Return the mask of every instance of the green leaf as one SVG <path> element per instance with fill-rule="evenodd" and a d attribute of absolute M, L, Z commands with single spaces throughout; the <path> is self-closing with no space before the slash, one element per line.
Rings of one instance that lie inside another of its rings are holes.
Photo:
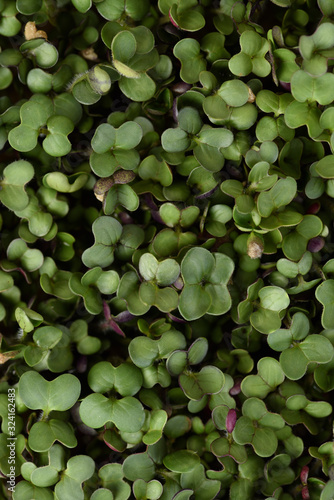
<path fill-rule="evenodd" d="M 218 91 L 218 95 L 225 101 L 227 105 L 236 107 L 244 105 L 248 101 L 249 97 L 249 90 L 246 84 L 240 80 L 236 79 L 234 80 L 230 80 L 223 83 Z"/>
<path fill-rule="evenodd" d="M 90 267 L 99 266 L 103 268 L 108 266 L 113 262 L 114 258 L 113 252 L 116 242 L 120 239 L 122 232 L 122 226 L 116 219 L 106 216 L 101 216 L 93 222 L 92 229 L 95 239 L 94 245 L 83 252 L 82 259 L 85 266 Z"/>
<path fill-rule="evenodd" d="M 247 454 L 246 450 L 244 446 L 233 443 L 228 442 L 227 438 L 223 437 L 221 438 L 215 439 L 211 445 L 211 449 L 213 454 L 219 457 L 230 456 L 238 463 L 245 463 L 247 459 Z"/>
<path fill-rule="evenodd" d="M 188 136 L 187 132 L 179 128 L 173 129 L 167 129 L 162 133 L 161 140 L 162 146 L 166 152 L 181 152 L 187 150 L 191 142 Z"/>
<path fill-rule="evenodd" d="M 111 421 L 112 411 L 112 402 L 101 394 L 92 394 L 83 399 L 80 406 L 80 416 L 83 422 L 90 427 L 94 428 L 98 428 L 103 426 L 107 422 Z"/>
<path fill-rule="evenodd" d="M 222 314 L 230 308 L 231 300 L 226 285 L 232 274 L 234 267 L 233 261 L 228 257 L 221 254 L 215 254 L 215 258 L 207 249 L 197 247 L 189 250 L 183 259 L 181 265 L 181 272 L 185 285 L 180 296 L 179 309 L 184 318 L 190 320 L 199 318 L 207 312 L 210 314 Z M 219 297 L 218 307 L 214 302 Z M 214 306 L 210 309 L 212 303 Z"/>
<path fill-rule="evenodd" d="M 225 380 L 223 373 L 218 368 L 214 366 L 207 365 L 202 368 L 199 373 L 182 373 L 179 377 L 179 383 L 188 398 L 194 400 L 199 400 L 206 394 L 216 394 L 222 390 Z"/>
<path fill-rule="evenodd" d="M 232 219 L 232 209 L 226 205 L 217 204 L 211 207 L 208 215 L 206 225 L 205 224 L 206 229 L 211 235 L 221 237 L 225 235 L 227 231 L 225 223 Z"/>
<path fill-rule="evenodd" d="M 136 102 L 140 102 L 147 101 L 153 97 L 156 91 L 156 86 L 154 81 L 145 73 L 141 73 L 138 77 L 134 78 L 127 78 L 123 75 L 119 81 L 119 85 L 120 89 L 124 94 L 128 98 Z"/>
<path fill-rule="evenodd" d="M 187 364 L 187 353 L 184 351 L 175 351 L 168 357 L 166 366 L 168 370 L 171 375 L 179 375 L 186 368 Z"/>
<path fill-rule="evenodd" d="M 280 312 L 282 310 L 287 308 L 290 302 L 289 296 L 282 288 L 273 286 L 263 287 L 259 292 L 259 297 L 261 302 L 261 306 L 265 309 L 268 309 L 272 311 L 276 311 Z"/>
<path fill-rule="evenodd" d="M 310 362 L 323 363 L 329 362 L 332 358 L 334 353 L 334 349 L 330 341 L 325 337 L 321 335 L 314 334 L 306 337 L 306 338 L 300 345 L 303 353 Z"/>
<path fill-rule="evenodd" d="M 72 93 L 75 99 L 80 103 L 85 105 L 89 105 L 94 104 L 100 100 L 101 96 L 100 94 L 94 91 L 88 81 L 88 76 L 86 79 L 77 81 L 79 82 L 73 82 Z"/>
<path fill-rule="evenodd" d="M 65 116 L 60 116 L 54 115 L 48 119 L 47 124 L 48 129 L 49 133 L 43 142 L 43 148 L 46 152 L 52 156 L 64 156 L 70 152 L 71 148 L 71 144 L 67 137 L 74 129 L 74 125 L 72 121 Z"/>
<path fill-rule="evenodd" d="M 197 31 L 201 29 L 205 26 L 205 19 L 201 13 L 197 11 L 193 10 L 182 10 L 178 8 L 177 4 L 173 3 L 170 10 L 169 15 L 174 25 L 175 25 L 181 29 L 189 32 L 193 32 Z"/>
<path fill-rule="evenodd" d="M 278 329 L 281 325 L 281 320 L 279 312 L 261 308 L 260 309 L 252 313 L 250 317 L 250 322 L 254 328 L 262 333 L 268 334 Z"/>
<path fill-rule="evenodd" d="M 303 70 L 299 70 L 294 73 L 291 79 L 291 91 L 293 96 L 298 102 L 313 101 L 317 101 L 319 104 L 324 105 L 330 104 L 334 98 L 334 91 L 333 89 L 334 77 L 331 73 L 327 73 L 320 76 L 315 77 Z"/>
<path fill-rule="evenodd" d="M 290 380 L 297 380 L 301 378 L 305 374 L 307 367 L 308 361 L 306 357 L 302 351 L 299 345 L 290 348 L 285 350 L 281 353 L 280 358 L 280 363 L 285 374 Z"/>
<path fill-rule="evenodd" d="M 320 496 L 320 500 L 329 500 L 333 497 L 334 493 L 334 480 L 329 480 L 322 491 Z"/>
<path fill-rule="evenodd" d="M 232 132 L 226 129 L 222 128 L 203 127 L 201 131 L 198 136 L 201 143 L 211 146 L 218 149 L 227 147 L 231 145 L 233 141 L 233 136 Z"/>
<path fill-rule="evenodd" d="M 131 32 L 127 31 L 122 31 L 118 33 L 113 39 L 111 47 L 113 59 L 126 63 L 128 61 L 133 57 L 136 51 L 137 45 L 135 36 Z"/>
<path fill-rule="evenodd" d="M 109 489 L 103 488 L 98 488 L 98 489 L 94 491 L 90 498 L 92 500 L 113 500 L 113 498 L 114 498 L 112 493 Z"/>
<path fill-rule="evenodd" d="M 20 498 L 23 500 L 27 500 L 30 498 L 36 498 L 37 496 L 42 500 L 53 500 L 55 494 L 49 488 L 43 487 L 39 487 L 34 485 L 29 482 L 21 480 L 15 487 L 16 491 L 14 493 L 13 498 Z"/>
<path fill-rule="evenodd" d="M 148 483 L 142 479 L 136 479 L 133 485 L 133 491 L 136 498 L 143 498 L 145 497 L 149 499 L 156 500 L 162 495 L 163 488 L 160 482 L 156 480 L 153 480 Z"/>
<path fill-rule="evenodd" d="M 157 343 L 153 340 L 145 337 L 136 337 L 130 342 L 129 347 L 129 354 L 134 364 L 142 368 L 150 366 L 157 357 L 159 352 Z"/>
<path fill-rule="evenodd" d="M 200 460 L 197 454 L 194 452 L 186 450 L 180 450 L 167 455 L 166 455 L 163 460 L 165 467 L 173 472 L 182 473 L 190 472 L 192 470 L 196 467 Z"/>
<path fill-rule="evenodd" d="M 35 59 L 38 66 L 44 69 L 52 67 L 57 63 L 59 55 L 56 47 L 42 38 L 37 38 L 32 40 L 24 42 L 19 49 L 23 52 L 27 51 L 29 55 L 32 55 Z"/>
<path fill-rule="evenodd" d="M 179 127 L 186 132 L 190 134 L 197 134 L 200 130 L 202 126 L 202 121 L 199 113 L 196 108 L 186 107 L 181 109 L 178 115 L 178 119 Z"/>
<path fill-rule="evenodd" d="M 264 57 L 269 49 L 269 45 L 268 41 L 253 30 L 247 30 L 242 33 L 240 38 L 241 52 L 233 56 L 232 57 L 229 62 L 229 68 L 232 73 L 238 76 L 245 76 L 252 72 L 258 76 L 263 77 L 267 76 L 270 72 L 271 68 L 269 63 Z"/>
<path fill-rule="evenodd" d="M 103 487 L 108 489 L 114 493 L 116 498 L 116 494 L 120 500 L 127 500 L 131 493 L 131 489 L 128 483 L 123 480 L 124 475 L 122 469 L 122 464 L 112 463 L 111 464 L 107 464 L 100 468 L 99 472 L 99 476 L 101 479 Z"/>
<path fill-rule="evenodd" d="M 70 278 L 68 284 L 71 291 L 73 293 L 80 296 L 84 299 L 84 303 L 87 310 L 89 312 L 92 314 L 99 314 L 102 310 L 102 302 L 101 297 L 98 291 L 92 287 L 83 283 L 83 278 L 81 278 L 81 273 L 73 273 Z"/>
<path fill-rule="evenodd" d="M 23 160 L 19 160 L 10 164 L 3 170 L 3 178 L 1 182 L 0 200 L 5 206 L 11 210 L 16 211 L 22 210 L 28 206 L 29 198 L 25 190 L 25 184 L 29 182 L 34 176 L 34 167 L 27 161 Z"/>
<path fill-rule="evenodd" d="M 139 293 L 139 281 L 136 273 L 131 271 L 124 274 L 121 278 L 117 294 L 118 298 L 124 299 L 127 303 L 128 309 L 131 314 L 138 315 L 142 315 L 150 309 L 150 305 L 144 304 L 140 298 Z"/>
<path fill-rule="evenodd" d="M 333 310 L 334 296 L 334 280 L 329 279 L 318 286 L 316 290 L 315 295 L 317 299 L 323 306 L 323 310 L 321 320 L 323 327 L 327 329 L 333 328 L 334 322 L 334 314 Z"/>
<path fill-rule="evenodd" d="M 270 429 L 266 428 L 260 428 L 256 430 L 253 439 L 251 443 L 257 455 L 261 457 L 266 457 L 270 456 L 276 452 L 277 446 L 277 439 L 274 432 Z"/>
<path fill-rule="evenodd" d="M 132 397 L 125 397 L 125 398 L 113 401 L 105 397 L 101 394 L 91 394 L 84 399 L 80 406 L 80 416 L 85 424 L 93 428 L 99 428 L 106 424 L 106 422 L 113 421 L 119 430 L 127 432 L 136 432 L 140 430 L 143 424 L 145 417 L 143 408 L 140 402 L 136 399 Z"/>
<path fill-rule="evenodd" d="M 73 429 L 69 423 L 58 419 L 52 419 L 46 422 L 36 422 L 32 427 L 29 434 L 28 443 L 32 450 L 39 452 L 44 452 L 49 450 L 55 441 L 58 441 L 69 448 L 73 448 L 77 446 L 77 441 L 73 431 Z"/>
<path fill-rule="evenodd" d="M 333 165 L 334 167 L 334 155 L 328 155 L 318 161 L 315 167 L 315 171 L 320 175 L 320 177 L 327 179 L 331 179 L 334 178 Z"/>
<path fill-rule="evenodd" d="M 159 263 L 156 275 L 157 284 L 161 286 L 167 286 L 172 284 L 176 281 L 179 276 L 180 272 L 180 266 L 175 260 L 171 259 L 166 259 Z"/>
<path fill-rule="evenodd" d="M 269 357 L 265 357 L 260 359 L 257 366 L 258 371 L 258 375 L 250 375 L 244 378 L 241 387 L 243 393 L 248 397 L 256 397 L 263 398 L 267 396 L 269 392 L 274 390 L 278 386 L 283 383 L 285 376 L 283 371 L 278 361 Z"/>
<path fill-rule="evenodd" d="M 183 259 L 181 265 L 181 271 L 184 282 L 189 285 L 202 283 L 202 280 L 208 280 L 210 275 L 213 270 L 215 262 L 213 255 L 209 251 L 204 248 L 197 247 L 189 250 Z"/>
<path fill-rule="evenodd" d="M 143 134 L 143 130 L 139 124 L 133 121 L 129 121 L 120 126 L 116 131 L 115 147 L 123 149 L 132 149 L 136 147 L 140 142 L 142 138 Z"/>
<path fill-rule="evenodd" d="M 190 365 L 193 365 L 201 363 L 205 357 L 208 351 L 209 346 L 208 343 L 207 339 L 203 337 L 199 337 L 201 338 L 196 339 L 191 345 L 188 350 L 188 361 Z"/>
<path fill-rule="evenodd" d="M 292 101 L 286 109 L 284 117 L 287 126 L 294 129 L 299 127 L 305 125 L 307 126 L 309 135 L 312 137 L 317 137 L 324 131 L 319 124 L 321 113 L 319 109 L 305 102 Z"/>
<path fill-rule="evenodd" d="M 286 179 L 280 179 L 269 191 L 265 191 L 261 192 L 259 196 L 257 201 L 257 205 L 260 215 L 264 217 L 268 217 L 272 211 L 280 207 L 288 205 L 292 200 L 295 196 L 297 188 L 297 184 L 295 180 L 291 177 L 287 177 Z"/>
<path fill-rule="evenodd" d="M 102 123 L 104 124 L 99 125 L 95 131 L 91 144 L 94 151 L 99 154 L 102 154 L 106 152 L 110 149 L 114 147 L 116 138 L 116 131 L 114 127 L 107 123 Z"/>
<path fill-rule="evenodd" d="M 149 430 L 146 433 L 143 438 L 143 443 L 147 445 L 152 445 L 159 441 L 161 438 L 163 430 L 168 419 L 167 413 L 163 410 L 153 410 L 151 414 Z"/>
<path fill-rule="evenodd" d="M 9 289 L 14 285 L 14 281 L 11 275 L 3 271 L 0 271 L 0 292 L 2 292 Z"/>
<path fill-rule="evenodd" d="M 105 198 L 103 203 L 104 207 L 104 214 L 110 214 L 114 213 L 115 209 L 118 205 L 122 205 L 125 208 L 130 211 L 134 211 L 138 209 L 139 205 L 139 198 L 133 189 L 129 185 L 125 184 L 114 184 L 109 190 Z"/>
<path fill-rule="evenodd" d="M 216 172 L 221 170 L 224 164 L 225 159 L 221 152 L 216 147 L 203 143 L 199 143 L 194 149 L 194 155 L 198 162 L 206 169 L 213 172 Z"/>
<path fill-rule="evenodd" d="M 41 409 L 47 414 L 54 410 L 60 411 L 64 411 L 72 407 L 77 400 L 80 394 L 81 386 L 79 381 L 74 375 L 68 374 L 61 375 L 49 382 L 41 375 L 34 371 L 27 371 L 21 376 L 19 384 L 19 390 L 20 396 L 27 407 L 33 409 Z"/>
<path fill-rule="evenodd" d="M 171 185 L 173 178 L 171 171 L 168 165 L 164 160 L 160 161 L 153 155 L 150 155 L 145 158 L 141 162 L 138 169 L 138 173 L 143 180 L 151 179 L 158 182 L 163 186 L 167 186 Z"/>
<path fill-rule="evenodd" d="M 181 293 L 179 301 L 179 310 L 182 315 L 187 321 L 191 321 L 199 318 L 206 314 L 210 307 L 212 301 L 211 296 L 201 285 L 197 284 L 190 284 L 192 285 L 185 284 Z"/>
<path fill-rule="evenodd" d="M 25 307 L 17 307 L 15 310 L 15 318 L 21 328 L 26 332 L 30 332 L 43 321 L 43 316 L 32 310 Z"/>
<path fill-rule="evenodd" d="M 0 75 L 1 81 L 0 86 L 0 90 L 3 90 L 9 87 L 11 84 L 13 80 L 13 75 L 10 69 L 8 68 L 2 68 L 4 67 L 0 68 Z"/>
<path fill-rule="evenodd" d="M 83 187 L 86 183 L 88 179 L 88 174 L 79 172 L 70 176 L 67 176 L 61 172 L 50 172 L 43 177 L 43 184 L 59 192 L 68 193 L 76 192 Z"/>
<path fill-rule="evenodd" d="M 178 295 L 176 291 L 171 288 L 160 289 L 152 283 L 141 283 L 139 291 L 139 296 L 143 303 L 149 305 L 154 305 L 163 312 L 168 312 L 176 308 L 178 303 Z"/>
<path fill-rule="evenodd" d="M 82 499 L 83 497 L 82 483 L 93 476 L 95 468 L 94 460 L 90 457 L 85 455 L 78 455 L 69 459 L 66 470 L 64 472 L 60 481 L 55 485 L 55 495 L 57 499 L 69 500 L 75 498 Z"/>
<path fill-rule="evenodd" d="M 126 458 L 123 463 L 123 471 L 124 475 L 128 480 L 133 481 L 140 479 L 145 481 L 149 481 L 154 478 L 155 470 L 155 466 L 153 461 L 147 453 L 147 452 L 130 455 Z"/>
<path fill-rule="evenodd" d="M 275 434 L 273 430 L 268 428 L 255 428 L 250 418 L 246 416 L 242 416 L 237 421 L 233 433 L 233 437 L 238 444 L 252 444 L 257 455 L 261 457 L 268 457 L 274 454 L 278 446 L 278 442 Z"/>
<path fill-rule="evenodd" d="M 189 38 L 185 38 L 179 41 L 175 46 L 173 51 L 176 58 L 178 58 L 181 62 L 181 68 L 180 75 L 183 81 L 187 83 L 195 83 L 199 80 L 199 76 L 200 72 L 206 70 L 206 62 L 200 53 L 200 45 L 195 39 Z"/>
<path fill-rule="evenodd" d="M 37 12 L 41 9 L 42 5 L 42 0 L 31 0 L 33 1 L 25 0 L 17 0 L 16 5 L 17 10 L 22 14 L 29 15 L 31 15 Z"/>
<path fill-rule="evenodd" d="M 148 281 L 151 280 L 155 279 L 156 274 L 159 266 L 159 262 L 157 260 L 153 255 L 149 253 L 144 253 L 141 257 L 139 261 L 139 269 L 140 273 L 144 279 Z"/>
<path fill-rule="evenodd" d="M 265 398 L 269 394 L 270 390 L 266 381 L 262 379 L 259 375 L 248 375 L 242 382 L 242 392 L 248 397 L 252 397 Z"/>
<path fill-rule="evenodd" d="M 136 432 L 140 430 L 144 422 L 145 418 L 144 410 L 139 400 L 133 397 L 125 397 L 118 400 L 114 403 L 112 410 L 112 417 L 111 419 L 119 430 L 127 432 Z"/>
<path fill-rule="evenodd" d="M 92 0 L 72 0 L 72 2 L 75 7 L 79 12 L 84 13 L 88 11 L 91 8 L 92 4 Z"/>
<path fill-rule="evenodd" d="M 307 366 L 310 362 L 325 363 L 330 362 L 334 354 L 334 348 L 328 339 L 318 334 L 314 334 L 306 337 L 306 339 L 298 344 L 283 351 L 280 357 L 280 363 L 287 377 L 293 380 L 299 379 L 306 373 Z"/>
<path fill-rule="evenodd" d="M 62 337 L 63 334 L 62 331 L 57 328 L 50 326 L 44 326 L 46 327 L 37 328 L 33 334 L 33 338 L 36 345 L 43 348 L 47 348 L 51 349 L 56 346 Z"/>

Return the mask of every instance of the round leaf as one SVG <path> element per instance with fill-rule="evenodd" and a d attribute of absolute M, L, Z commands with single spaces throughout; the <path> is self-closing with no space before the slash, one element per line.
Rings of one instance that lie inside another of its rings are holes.
<path fill-rule="evenodd" d="M 163 460 L 163 463 L 167 469 L 171 470 L 172 472 L 183 473 L 189 472 L 194 469 L 200 460 L 197 454 L 194 452 L 186 450 L 180 450 L 165 456 Z"/>

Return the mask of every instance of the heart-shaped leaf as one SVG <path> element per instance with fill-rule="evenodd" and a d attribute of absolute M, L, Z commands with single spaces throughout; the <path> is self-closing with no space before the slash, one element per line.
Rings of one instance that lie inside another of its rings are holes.
<path fill-rule="evenodd" d="M 67 467 L 62 476 L 60 481 L 55 485 L 55 497 L 58 499 L 70 500 L 70 498 L 82 498 L 83 496 L 82 483 L 91 478 L 94 473 L 95 467 L 94 461 L 91 457 L 84 455 L 78 455 L 69 459 L 67 463 Z"/>
<path fill-rule="evenodd" d="M 225 380 L 223 373 L 216 367 L 208 365 L 201 369 L 199 373 L 184 373 L 179 376 L 179 383 L 188 398 L 194 400 L 198 400 L 202 398 L 204 394 L 214 394 L 219 392 L 223 387 Z"/>
<path fill-rule="evenodd" d="M 19 160 L 8 165 L 3 172 L 3 178 L 0 183 L 1 187 L 0 196 L 0 200 L 5 206 L 14 211 L 22 210 L 29 204 L 29 199 L 24 186 L 34 177 L 34 167 L 27 161 L 23 160 Z"/>
<path fill-rule="evenodd" d="M 102 427 L 107 422 L 113 422 L 119 430 L 127 432 L 136 432 L 140 430 L 144 422 L 145 417 L 144 410 L 140 402 L 133 397 L 126 397 L 122 399 L 113 401 L 100 394 L 91 394 L 84 399 L 80 406 L 80 415 L 84 423 L 90 427 L 95 428 Z"/>
<path fill-rule="evenodd" d="M 49 382 L 43 378 L 43 376 L 34 371 L 27 371 L 20 377 L 19 389 L 20 395 L 26 406 L 32 409 L 41 409 L 47 414 L 54 410 L 60 411 L 64 411 L 72 407 L 77 400 L 80 394 L 81 386 L 79 381 L 74 375 L 68 374 L 64 374 Z"/>
<path fill-rule="evenodd" d="M 30 431 L 28 442 L 32 450 L 39 452 L 44 452 L 50 449 L 54 442 L 58 441 L 69 448 L 73 448 L 78 445 L 72 427 L 69 423 L 56 419 L 52 419 L 47 422 L 38 422 L 33 425 Z"/>
<path fill-rule="evenodd" d="M 95 242 L 93 246 L 85 250 L 82 256 L 82 260 L 87 267 L 92 267 L 99 266 L 103 268 L 108 266 L 113 262 L 114 258 L 113 252 L 115 245 L 120 238 L 122 233 L 122 226 L 117 220 L 111 217 L 103 216 L 96 219 L 93 223 L 92 230 L 95 238 Z"/>

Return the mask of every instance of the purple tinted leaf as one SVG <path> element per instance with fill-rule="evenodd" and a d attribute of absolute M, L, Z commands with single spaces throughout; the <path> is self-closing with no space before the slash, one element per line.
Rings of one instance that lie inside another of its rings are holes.
<path fill-rule="evenodd" d="M 120 323 L 126 322 L 131 320 L 136 317 L 128 311 L 122 311 L 122 312 L 115 316 L 114 315 L 115 322 L 116 320 L 119 324 Z"/>
<path fill-rule="evenodd" d="M 109 320 L 111 316 L 111 314 L 109 306 L 106 301 L 103 301 L 103 310 L 104 316 L 106 320 Z"/>
<path fill-rule="evenodd" d="M 196 195 L 195 198 L 199 200 L 208 198 L 217 190 L 218 186 L 218 185 L 214 187 L 214 188 L 207 192 L 202 194 Z"/>
<path fill-rule="evenodd" d="M 173 321 L 177 322 L 178 323 L 186 323 L 185 319 L 179 318 L 170 313 L 169 313 L 167 314 L 169 318 Z"/>
<path fill-rule="evenodd" d="M 110 318 L 108 322 L 108 324 L 113 331 L 118 334 L 122 336 L 123 337 L 125 337 L 125 333 L 123 331 L 115 321 L 111 318 Z"/>
<path fill-rule="evenodd" d="M 83 355 L 79 356 L 77 361 L 76 364 L 76 368 L 78 372 L 78 373 L 82 373 L 86 372 L 87 368 L 87 357 L 86 355 Z"/>
<path fill-rule="evenodd" d="M 303 485 L 306 485 L 307 483 L 309 471 L 309 467 L 307 466 L 303 466 L 300 475 L 300 479 Z"/>
<path fill-rule="evenodd" d="M 241 380 L 240 380 L 239 381 L 238 380 L 230 390 L 229 393 L 232 396 L 238 395 L 241 391 Z"/>
<path fill-rule="evenodd" d="M 318 201 L 311 204 L 307 211 L 307 214 L 317 214 L 319 211 L 321 207 L 321 205 Z"/>
<path fill-rule="evenodd" d="M 159 209 L 155 202 L 151 193 L 146 193 L 145 192 L 144 197 L 145 202 L 149 208 L 153 210 L 158 211 Z"/>
<path fill-rule="evenodd" d="M 181 81 L 177 83 L 172 87 L 172 91 L 178 94 L 182 94 L 189 90 L 191 87 L 191 85 L 182 81 Z"/>
<path fill-rule="evenodd" d="M 237 417 L 236 410 L 234 409 L 230 409 L 227 415 L 226 420 L 226 429 L 228 433 L 232 433 L 232 432 L 234 429 L 236 423 Z"/>
<path fill-rule="evenodd" d="M 279 82 L 281 86 L 284 90 L 285 90 L 289 92 L 291 91 L 291 84 L 289 82 L 285 82 L 281 81 Z"/>
<path fill-rule="evenodd" d="M 310 498 L 309 491 L 307 486 L 304 486 L 302 489 L 302 499 L 305 500 L 309 500 Z"/>
<path fill-rule="evenodd" d="M 313 253 L 319 252 L 324 246 L 325 245 L 325 241 L 323 237 L 318 236 L 313 238 L 308 242 L 307 250 Z"/>

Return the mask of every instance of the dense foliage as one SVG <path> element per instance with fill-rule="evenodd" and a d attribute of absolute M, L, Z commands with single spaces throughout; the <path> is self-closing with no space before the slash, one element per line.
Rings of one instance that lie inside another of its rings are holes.
<path fill-rule="evenodd" d="M 332 0 L 27 0 L 0 0 L 0 83 L 1 215 L 0 296 L 1 346 L 0 415 L 0 466 L 3 497 L 18 500 L 136 500 L 295 499 L 328 500 L 334 498 L 334 457 L 331 397 L 334 389 L 334 260 L 333 255 L 334 171 L 334 4 Z M 15 465 L 10 445 L 15 434 Z"/>

